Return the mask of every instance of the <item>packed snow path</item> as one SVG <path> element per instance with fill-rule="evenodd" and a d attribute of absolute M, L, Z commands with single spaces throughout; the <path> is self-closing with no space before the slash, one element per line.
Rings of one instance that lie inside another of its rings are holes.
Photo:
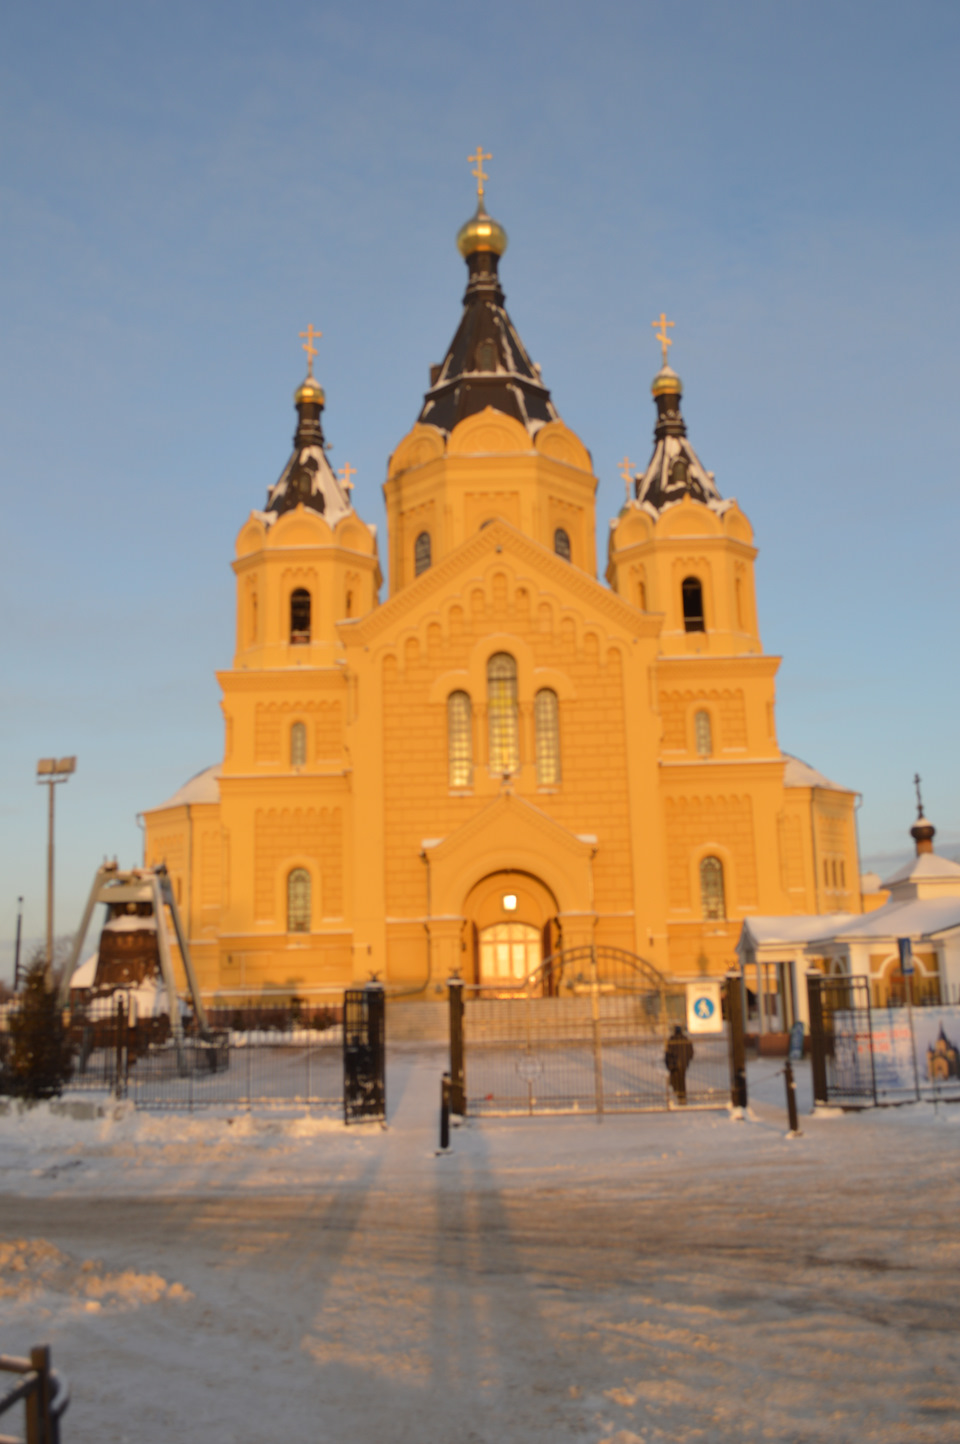
<path fill-rule="evenodd" d="M 46 1338 L 74 1386 L 64 1443 L 203 1439 L 206 1444 L 257 1444 L 285 1439 L 341 1444 L 493 1444 L 497 1441 L 828 1441 L 960 1441 L 960 1333 L 957 1328 L 960 1106 L 800 1119 L 804 1137 L 787 1140 L 782 1079 L 769 1061 L 751 1067 L 752 1117 L 737 1123 L 724 1113 L 476 1121 L 454 1131 L 451 1155 L 435 1156 L 441 1053 L 425 1048 L 391 1055 L 389 1127 L 346 1130 L 337 1122 L 271 1115 L 62 1119 L 44 1110 L 0 1117 L 0 1351 L 19 1352 Z"/>

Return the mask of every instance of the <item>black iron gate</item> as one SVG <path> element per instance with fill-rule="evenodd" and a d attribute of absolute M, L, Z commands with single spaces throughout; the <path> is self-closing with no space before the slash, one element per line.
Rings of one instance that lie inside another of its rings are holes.
<path fill-rule="evenodd" d="M 519 983 L 467 985 L 455 979 L 450 988 L 450 1102 L 452 1111 L 473 1114 L 561 1113 L 663 1110 L 674 1107 L 724 1107 L 731 1099 L 731 1066 L 727 1028 L 689 1038 L 686 1032 L 686 988 L 669 982 L 642 957 L 612 947 L 588 946 L 558 952 Z"/>
<path fill-rule="evenodd" d="M 815 1103 L 824 1104 L 835 1102 L 853 1105 L 877 1102 L 876 1072 L 874 1056 L 869 979 L 863 976 L 831 977 L 809 975 L 807 980 L 810 1022 L 812 1079 Z"/>
<path fill-rule="evenodd" d="M 343 1044 L 344 1114 L 346 1123 L 361 1120 L 386 1120 L 385 1083 L 385 997 L 383 988 L 378 985 L 369 985 L 360 989 L 347 989 L 344 994 Z"/>

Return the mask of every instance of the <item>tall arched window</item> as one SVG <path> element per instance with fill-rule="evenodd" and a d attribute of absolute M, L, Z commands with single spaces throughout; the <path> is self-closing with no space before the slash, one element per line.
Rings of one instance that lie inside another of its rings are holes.
<path fill-rule="evenodd" d="M 700 861 L 700 877 L 702 912 L 704 919 L 723 919 L 726 915 L 723 867 L 721 860 L 714 856 L 707 856 Z"/>
<path fill-rule="evenodd" d="M 571 559 L 571 545 L 569 536 L 566 530 L 562 528 L 556 528 L 554 535 L 554 549 L 556 554 L 564 560 L 569 562 Z"/>
<path fill-rule="evenodd" d="M 309 872 L 304 868 L 296 868 L 289 873 L 287 881 L 287 932 L 309 932 L 311 924 L 311 880 Z"/>
<path fill-rule="evenodd" d="M 429 532 L 424 531 L 418 535 L 415 542 L 414 557 L 415 575 L 418 576 L 430 567 L 432 558 L 431 538 Z"/>
<path fill-rule="evenodd" d="M 687 632 L 703 632 L 705 628 L 702 585 L 699 579 L 695 577 L 686 577 L 682 583 L 682 600 L 684 627 Z"/>
<path fill-rule="evenodd" d="M 455 691 L 448 697 L 447 710 L 448 738 L 448 764 L 449 786 L 453 788 L 469 787 L 472 782 L 472 711 L 470 696 L 465 691 Z"/>
<path fill-rule="evenodd" d="M 561 776 L 558 697 L 552 689 L 542 689 L 536 693 L 534 710 L 535 716 L 537 779 L 539 785 L 544 786 L 559 784 Z"/>
<path fill-rule="evenodd" d="M 489 764 L 491 771 L 502 775 L 517 772 L 519 765 L 517 682 L 516 662 L 510 654 L 498 653 L 489 658 L 487 671 L 488 687 L 489 748 Z"/>
<path fill-rule="evenodd" d="M 646 611 L 647 606 L 645 581 L 641 580 L 637 583 L 638 595 L 638 605 L 640 610 Z"/>
<path fill-rule="evenodd" d="M 291 766 L 298 767 L 306 764 L 307 756 L 307 736 L 305 724 L 301 721 L 297 721 L 292 724 L 290 731 L 290 760 Z"/>
<path fill-rule="evenodd" d="M 694 720 L 695 734 L 695 745 L 697 754 L 704 757 L 712 755 L 712 730 L 710 713 L 705 710 L 698 710 L 695 714 Z"/>
<path fill-rule="evenodd" d="M 249 592 L 248 625 L 248 645 L 256 644 L 258 632 L 258 597 L 255 589 Z"/>
<path fill-rule="evenodd" d="M 311 638 L 311 596 L 309 591 L 303 588 L 297 588 L 290 595 L 290 643 L 295 644 L 302 644 L 309 643 Z"/>

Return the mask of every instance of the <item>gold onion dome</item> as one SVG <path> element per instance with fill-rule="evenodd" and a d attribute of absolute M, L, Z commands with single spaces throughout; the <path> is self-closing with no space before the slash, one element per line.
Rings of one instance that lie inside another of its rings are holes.
<path fill-rule="evenodd" d="M 508 242 L 507 234 L 503 227 L 487 213 L 481 198 L 474 216 L 461 227 L 457 236 L 457 246 L 464 259 L 475 253 L 486 251 L 501 256 L 507 248 Z"/>
<path fill-rule="evenodd" d="M 651 387 L 651 392 L 654 397 L 671 394 L 678 395 L 682 394 L 682 382 L 676 372 L 668 365 L 664 364 L 653 380 Z"/>
<path fill-rule="evenodd" d="M 308 374 L 294 394 L 295 403 L 299 405 L 303 403 L 312 403 L 323 407 L 325 403 L 325 393 L 319 382 L 312 374 Z"/>

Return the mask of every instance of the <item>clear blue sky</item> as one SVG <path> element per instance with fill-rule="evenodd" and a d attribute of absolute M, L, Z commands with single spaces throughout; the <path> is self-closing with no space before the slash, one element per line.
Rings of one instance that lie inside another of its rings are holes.
<path fill-rule="evenodd" d="M 27 933 L 43 932 L 45 812 L 33 775 L 39 755 L 77 753 L 78 773 L 59 793 L 58 933 L 74 928 L 93 868 L 106 853 L 130 864 L 140 853 L 134 816 L 222 754 L 215 670 L 232 659 L 233 537 L 286 461 L 294 418 L 290 396 L 303 371 L 296 333 L 310 320 L 325 332 L 318 361 L 334 463 L 357 466 L 355 505 L 380 524 L 386 457 L 415 418 L 431 363 L 440 360 L 459 317 L 464 275 L 452 238 L 473 205 L 467 154 L 480 142 L 493 153 L 487 201 L 512 238 L 502 270 L 510 310 L 563 415 L 591 448 L 600 479 L 598 536 L 622 500 L 618 459 L 648 460 L 654 414 L 647 387 L 659 359 L 649 322 L 662 308 L 677 321 L 672 359 L 684 379 L 689 434 L 724 495 L 735 495 L 756 526 L 761 627 L 766 649 L 783 655 L 778 710 L 781 744 L 864 795 L 860 833 L 865 856 L 902 852 L 917 769 L 944 846 L 960 843 L 957 632 L 960 436 L 958 331 L 960 11 L 954 4 L 826 3 L 484 3 L 102 3 L 5 6 L 0 21 L 0 473 L 4 502 L 0 837 L 0 940 L 12 937 L 16 895 L 25 894 Z"/>

